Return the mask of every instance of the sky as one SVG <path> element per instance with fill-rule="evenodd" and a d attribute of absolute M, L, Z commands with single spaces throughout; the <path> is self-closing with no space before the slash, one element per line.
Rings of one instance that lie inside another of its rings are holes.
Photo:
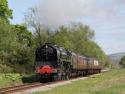
<path fill-rule="evenodd" d="M 24 22 L 24 15 L 28 10 L 29 8 L 33 7 L 37 7 L 38 11 L 39 9 L 40 20 L 43 24 L 50 27 L 54 27 L 72 22 L 81 22 L 90 26 L 90 28 L 94 30 L 95 32 L 95 40 L 104 51 L 107 54 L 109 54 L 121 52 L 125 52 L 125 0 L 8 0 L 9 7 L 13 10 L 13 20 L 10 21 L 14 24 L 19 24 Z"/>

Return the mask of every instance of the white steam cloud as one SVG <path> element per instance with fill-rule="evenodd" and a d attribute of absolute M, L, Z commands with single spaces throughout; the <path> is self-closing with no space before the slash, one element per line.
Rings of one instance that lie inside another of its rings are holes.
<path fill-rule="evenodd" d="M 38 6 L 37 6 L 39 11 L 39 15 L 42 23 L 45 25 L 52 27 L 58 26 L 64 24 L 66 24 L 70 22 L 75 21 L 82 19 L 82 17 L 87 16 L 91 16 L 98 19 L 102 19 L 104 20 L 110 17 L 111 18 L 117 16 L 117 8 L 122 5 L 125 5 L 125 0 L 106 0 L 107 2 L 103 2 L 103 0 L 42 0 Z M 108 5 L 107 3 L 109 1 Z"/>

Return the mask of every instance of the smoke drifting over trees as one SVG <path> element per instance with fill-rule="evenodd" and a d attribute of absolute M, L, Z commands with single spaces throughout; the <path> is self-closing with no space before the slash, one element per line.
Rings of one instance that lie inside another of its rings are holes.
<path fill-rule="evenodd" d="M 113 19 L 114 18 L 118 16 L 117 14 L 118 10 L 119 7 L 120 9 L 120 7 L 125 5 L 125 0 L 110 0 L 111 3 L 107 3 L 106 1 L 102 3 L 102 1 L 98 0 L 86 0 L 88 1 L 84 0 L 44 0 L 40 2 L 36 7 L 39 13 L 39 16 L 43 24 L 47 26 L 53 27 L 69 23 L 69 22 L 78 21 L 82 19 L 82 17 L 88 16 L 92 16 L 92 17 L 100 19 L 104 19 L 104 20 L 110 17 L 111 18 Z"/>

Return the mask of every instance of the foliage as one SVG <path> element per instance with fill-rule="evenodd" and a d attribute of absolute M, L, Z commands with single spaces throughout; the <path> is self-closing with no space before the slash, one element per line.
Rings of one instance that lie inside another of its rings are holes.
<path fill-rule="evenodd" d="M 33 71 L 32 67 L 34 62 L 34 53 L 33 38 L 31 31 L 30 33 L 26 26 L 22 25 L 14 25 L 9 23 L 9 19 L 13 18 L 12 17 L 12 11 L 8 6 L 8 1 L 6 0 L 0 0 L 0 68 L 1 66 L 0 72 L 27 72 L 32 70 Z"/>
<path fill-rule="evenodd" d="M 3 21 L 8 22 L 9 22 L 9 19 L 12 18 L 12 11 L 13 10 L 9 9 L 8 5 L 8 1 L 6 0 L 0 0 L 0 23 L 3 19 Z"/>
<path fill-rule="evenodd" d="M 101 64 L 104 65 L 105 65 L 106 56 L 104 52 L 101 49 L 94 41 L 94 31 L 90 29 L 90 27 L 79 23 L 73 24 L 72 24 L 69 26 L 62 26 L 56 29 L 48 28 L 44 27 L 40 21 L 39 14 L 37 10 L 37 8 L 31 8 L 29 12 L 25 15 L 26 17 L 26 25 L 28 26 L 22 25 L 14 25 L 9 23 L 9 19 L 12 18 L 12 10 L 8 8 L 8 5 L 7 0 L 1 0 L 0 3 L 0 68 L 1 66 L 0 72 L 13 72 L 26 73 L 34 71 L 32 67 L 33 67 L 34 63 L 34 57 L 35 48 L 45 43 L 46 42 L 50 42 L 66 48 L 69 49 L 74 52 L 84 55 L 88 56 L 95 57 L 100 60 Z M 29 31 L 31 30 L 33 33 L 33 34 Z"/>
<path fill-rule="evenodd" d="M 58 29 L 55 34 L 51 39 L 53 40 L 51 41 L 58 45 L 71 50 L 74 52 L 87 56 L 92 57 L 94 57 L 100 60 L 101 63 L 102 61 L 102 65 L 105 65 L 106 57 L 105 53 L 104 53 L 98 45 L 93 41 L 94 35 L 94 31 L 93 31 L 87 26 L 85 26 L 81 24 L 76 24 L 74 25 L 74 24 L 70 26 L 72 27 L 65 27 L 63 26 Z"/>
<path fill-rule="evenodd" d="M 33 56 L 34 58 L 33 48 L 32 43 L 33 45 L 32 37 L 32 33 L 27 30 L 27 27 L 26 27 L 22 25 L 13 25 L 9 24 L 9 19 L 12 18 L 12 10 L 8 8 L 8 4 L 7 0 L 1 0 L 0 3 L 0 63 L 1 67 L 0 72 L 10 72 L 14 71 L 16 72 L 15 66 L 18 67 L 19 65 L 23 66 L 24 70 L 28 65 L 28 69 L 33 65 L 33 59 L 34 61 Z M 20 71 L 23 69 L 19 69 Z M 22 65 L 26 64 L 25 65 L 25 66 Z M 30 70 L 26 70 L 28 71 Z M 13 68 L 15 69 L 12 69 Z"/>
<path fill-rule="evenodd" d="M 120 61 L 120 63 L 124 68 L 125 66 L 125 56 L 123 56 Z"/>
<path fill-rule="evenodd" d="M 93 41 L 94 39 L 94 31 L 89 28 L 91 27 L 82 24 L 80 23 L 74 23 L 69 26 L 61 26 L 58 28 L 52 28 L 46 29 L 40 20 L 40 15 L 39 17 L 38 9 L 35 7 L 29 10 L 25 16 L 27 26 L 34 31 L 34 42 L 36 46 L 37 47 L 45 43 L 46 42 L 54 43 L 55 44 L 71 50 L 74 52 L 81 54 L 99 59 L 103 67 L 105 65 L 106 59 L 107 58 L 105 54 L 99 46 Z"/>
<path fill-rule="evenodd" d="M 18 84 L 21 83 L 22 83 L 21 78 L 22 78 L 20 74 L 16 73 L 5 73 L 7 74 L 3 73 L 5 74 L 1 73 L 0 74 L 0 88 L 5 87 L 6 87 L 10 86 L 15 85 L 18 83 Z"/>
<path fill-rule="evenodd" d="M 29 68 L 29 67 L 33 66 L 34 58 L 34 52 L 33 48 L 34 49 L 32 45 L 33 44 L 32 39 L 32 33 L 28 31 L 26 27 L 21 25 L 12 25 L 5 23 L 0 23 L 0 30 L 1 28 L 0 33 L 0 58 L 1 64 L 5 64 L 15 68 L 14 65 L 19 64 L 21 64 L 23 68 L 27 68 L 28 65 L 28 67 L 29 70 L 26 71 L 28 71 L 32 69 L 33 68 Z M 25 66 L 22 65 L 26 64 L 25 65 Z M 15 70 L 16 69 L 12 70 L 15 71 Z M 4 70 L 4 67 L 3 68 Z"/>
<path fill-rule="evenodd" d="M 33 49 L 32 45 L 33 45 L 32 37 L 32 33 L 28 31 L 26 27 L 24 26 L 19 25 L 15 25 L 14 27 L 13 25 L 13 32 L 17 33 L 16 34 L 17 40 L 20 45 L 20 48 L 19 46 L 17 53 L 19 54 L 16 55 L 17 61 L 15 61 L 21 64 L 23 64 L 28 63 L 32 61 L 32 56 L 33 58 L 32 54 L 33 55 L 32 49 Z"/>
<path fill-rule="evenodd" d="M 13 25 L 13 33 L 14 31 L 17 35 L 18 41 L 19 43 L 24 45 L 24 46 L 28 47 L 32 45 L 32 33 L 28 31 L 26 26 L 20 25 Z"/>
<path fill-rule="evenodd" d="M 13 72 L 14 71 L 12 67 L 8 66 L 7 65 L 0 62 L 0 72 L 2 73 Z"/>
<path fill-rule="evenodd" d="M 16 51 L 19 46 L 19 42 L 18 44 L 17 40 L 15 36 L 17 35 L 13 32 L 11 32 L 11 26 L 8 24 L 4 23 L 0 23 L 0 30 L 1 28 L 0 33 L 0 58 L 2 61 L 3 63 L 5 61 L 6 63 L 6 60 L 11 61 L 13 60 L 11 59 L 14 55 L 15 53 L 16 55 Z"/>

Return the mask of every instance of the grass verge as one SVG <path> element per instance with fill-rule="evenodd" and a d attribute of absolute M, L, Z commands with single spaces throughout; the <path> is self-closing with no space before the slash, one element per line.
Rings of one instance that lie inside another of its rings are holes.
<path fill-rule="evenodd" d="M 120 69 L 118 70 L 112 70 L 109 72 L 103 73 L 94 77 L 89 77 L 88 79 L 84 80 L 80 80 L 67 85 L 61 86 L 54 88 L 51 90 L 50 90 L 43 92 L 36 92 L 31 94 L 125 94 L 125 69 Z"/>

